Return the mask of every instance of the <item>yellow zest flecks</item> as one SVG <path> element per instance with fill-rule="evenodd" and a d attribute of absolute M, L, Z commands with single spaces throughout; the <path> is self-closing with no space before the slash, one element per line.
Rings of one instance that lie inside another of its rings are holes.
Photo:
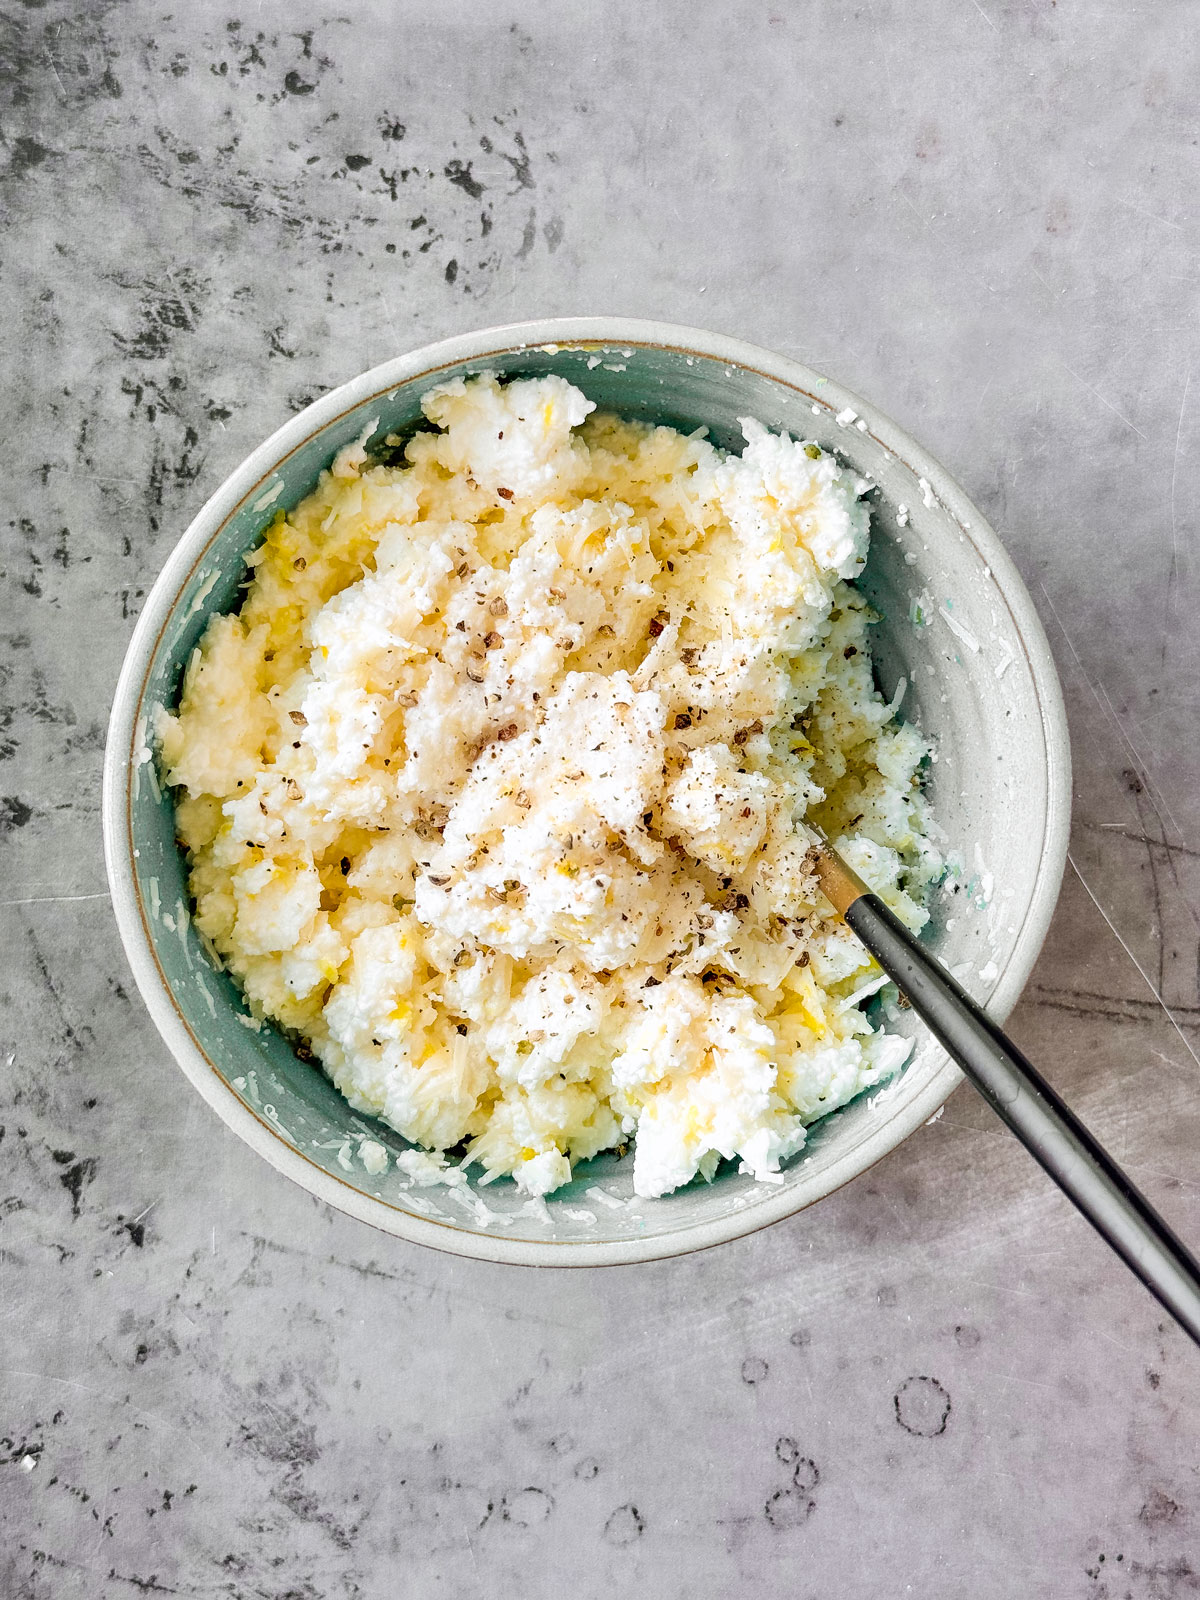
<path fill-rule="evenodd" d="M 805 866 L 806 817 L 823 826 L 848 861 L 901 915 L 919 922 L 918 894 L 936 870 L 918 778 L 926 747 L 897 721 L 872 684 L 865 600 L 847 583 L 865 555 L 868 517 L 860 480 L 829 455 L 746 421 L 744 454 L 726 456 L 704 438 L 602 415 L 562 377 L 501 382 L 486 375 L 439 385 L 421 398 L 428 423 L 384 464 L 349 443 L 303 502 L 271 516 L 237 615 L 212 618 L 161 733 L 162 769 L 175 791 L 197 917 L 255 1012 L 297 1033 L 357 1108 L 388 1117 L 403 1136 L 434 1151 L 465 1144 L 489 1174 L 513 1173 L 530 1194 L 567 1182 L 571 1163 L 623 1144 L 636 1128 L 635 1191 L 662 1194 L 732 1151 L 764 1178 L 796 1147 L 805 1123 L 897 1066 L 853 998 L 864 977 Z"/>

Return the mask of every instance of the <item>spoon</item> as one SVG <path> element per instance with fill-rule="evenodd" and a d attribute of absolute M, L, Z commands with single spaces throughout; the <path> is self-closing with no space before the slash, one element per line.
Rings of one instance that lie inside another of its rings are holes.
<path fill-rule="evenodd" d="M 824 838 L 812 848 L 812 864 L 826 897 L 886 973 L 894 980 L 935 1037 L 1034 1157 L 1120 1257 L 1196 1343 L 1200 1345 L 1200 1264 L 1129 1178 L 1035 1068 L 885 904 L 860 879 Z"/>

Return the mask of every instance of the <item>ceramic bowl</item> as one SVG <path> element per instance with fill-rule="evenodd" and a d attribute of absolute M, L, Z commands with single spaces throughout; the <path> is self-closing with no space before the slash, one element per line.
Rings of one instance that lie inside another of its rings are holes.
<path fill-rule="evenodd" d="M 235 983 L 210 961 L 189 917 L 185 866 L 175 840 L 171 799 L 160 789 L 150 745 L 156 707 L 174 705 L 183 668 L 211 615 L 235 607 L 249 553 L 276 512 L 305 497 L 339 448 L 367 432 L 373 441 L 417 422 L 421 395 L 436 382 L 489 369 L 508 377 L 561 373 L 604 409 L 689 430 L 704 425 L 717 445 L 741 449 L 739 418 L 747 416 L 829 447 L 875 482 L 872 549 L 862 583 L 883 618 L 875 630 L 876 670 L 885 695 L 906 677 L 905 711 L 936 743 L 928 790 L 959 885 L 936 895 L 928 942 L 1000 1021 L 1008 1014 L 1033 966 L 1055 903 L 1065 857 L 1069 808 L 1069 751 L 1061 693 L 1045 637 L 1025 588 L 993 531 L 951 478 L 893 423 L 822 375 L 776 354 L 698 329 L 599 317 L 539 322 L 467 334 L 386 362 L 323 397 L 284 425 L 227 479 L 189 526 L 146 601 L 120 677 L 111 719 L 104 782 L 104 830 L 108 871 L 119 928 L 138 986 L 166 1044 L 195 1087 L 233 1130 L 285 1176 L 357 1218 L 416 1243 L 497 1261 L 543 1265 L 595 1265 L 651 1259 L 729 1240 L 797 1212 L 869 1168 L 932 1115 L 959 1081 L 959 1073 L 909 1013 L 899 1026 L 917 1039 L 912 1061 L 892 1085 L 864 1096 L 818 1125 L 777 1185 L 758 1184 L 732 1169 L 654 1202 L 632 1197 L 630 1163 L 601 1155 L 546 1204 L 526 1202 L 508 1179 L 481 1190 L 416 1189 L 393 1165 L 372 1177 L 357 1153 L 365 1136 L 395 1153 L 406 1147 L 400 1136 L 352 1111 L 314 1064 L 299 1060 L 281 1034 L 252 1024 Z"/>

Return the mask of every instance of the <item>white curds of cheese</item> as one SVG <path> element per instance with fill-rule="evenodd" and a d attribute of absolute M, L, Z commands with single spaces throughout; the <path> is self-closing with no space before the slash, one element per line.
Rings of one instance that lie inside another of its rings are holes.
<path fill-rule="evenodd" d="M 901 1066 L 908 1044 L 873 1029 L 856 997 L 879 971 L 822 897 L 806 860 L 812 819 L 913 929 L 925 922 L 921 893 L 939 871 L 918 775 L 927 748 L 915 729 L 898 724 L 872 683 L 868 605 L 851 584 L 868 554 L 867 485 L 826 452 L 744 421 L 745 452 L 726 456 L 701 437 L 604 416 L 562 377 L 501 382 L 486 375 L 437 387 L 422 402 L 429 423 L 385 464 L 358 446 L 342 451 L 311 495 L 267 529 L 240 612 L 214 618 L 188 666 L 178 710 L 161 721 L 161 765 L 175 792 L 197 921 L 241 983 L 251 1009 L 306 1043 L 347 1099 L 414 1142 L 544 1195 L 569 1181 L 575 1163 L 632 1140 L 635 1192 L 657 1197 L 732 1158 L 763 1181 L 803 1145 L 807 1126 Z"/>

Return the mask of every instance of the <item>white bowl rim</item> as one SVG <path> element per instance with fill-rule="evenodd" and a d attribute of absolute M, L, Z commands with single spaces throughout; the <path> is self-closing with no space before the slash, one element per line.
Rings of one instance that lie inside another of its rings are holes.
<path fill-rule="evenodd" d="M 601 316 L 543 319 L 471 331 L 401 354 L 343 383 L 288 420 L 236 468 L 201 508 L 168 558 L 141 611 L 117 683 L 109 725 L 103 775 L 103 832 L 106 866 L 118 929 L 135 981 L 163 1040 L 190 1081 L 233 1132 L 283 1174 L 318 1198 L 362 1221 L 413 1243 L 496 1263 L 535 1266 L 595 1266 L 634 1263 L 669 1257 L 733 1240 L 790 1216 L 828 1195 L 875 1164 L 936 1113 L 963 1077 L 945 1056 L 920 1093 L 815 1178 L 785 1186 L 744 1209 L 655 1236 L 612 1241 L 515 1240 L 413 1215 L 352 1187 L 316 1165 L 246 1106 L 204 1053 L 181 1014 L 157 961 L 134 876 L 130 818 L 134 745 L 149 669 L 161 634 L 190 575 L 226 522 L 287 457 L 341 415 L 399 386 L 465 361 L 498 360 L 545 345 L 663 346 L 763 375 L 834 408 L 851 408 L 876 440 L 927 483 L 990 570 L 1023 643 L 1039 705 L 1047 764 L 1046 811 L 1041 856 L 1028 911 L 986 1007 L 1001 1022 L 1016 1003 L 1043 943 L 1057 900 L 1066 859 L 1071 801 L 1070 747 L 1062 692 L 1044 629 L 1021 577 L 993 529 L 948 472 L 896 424 L 865 400 L 812 368 L 764 348 L 707 330 L 644 319 Z"/>

